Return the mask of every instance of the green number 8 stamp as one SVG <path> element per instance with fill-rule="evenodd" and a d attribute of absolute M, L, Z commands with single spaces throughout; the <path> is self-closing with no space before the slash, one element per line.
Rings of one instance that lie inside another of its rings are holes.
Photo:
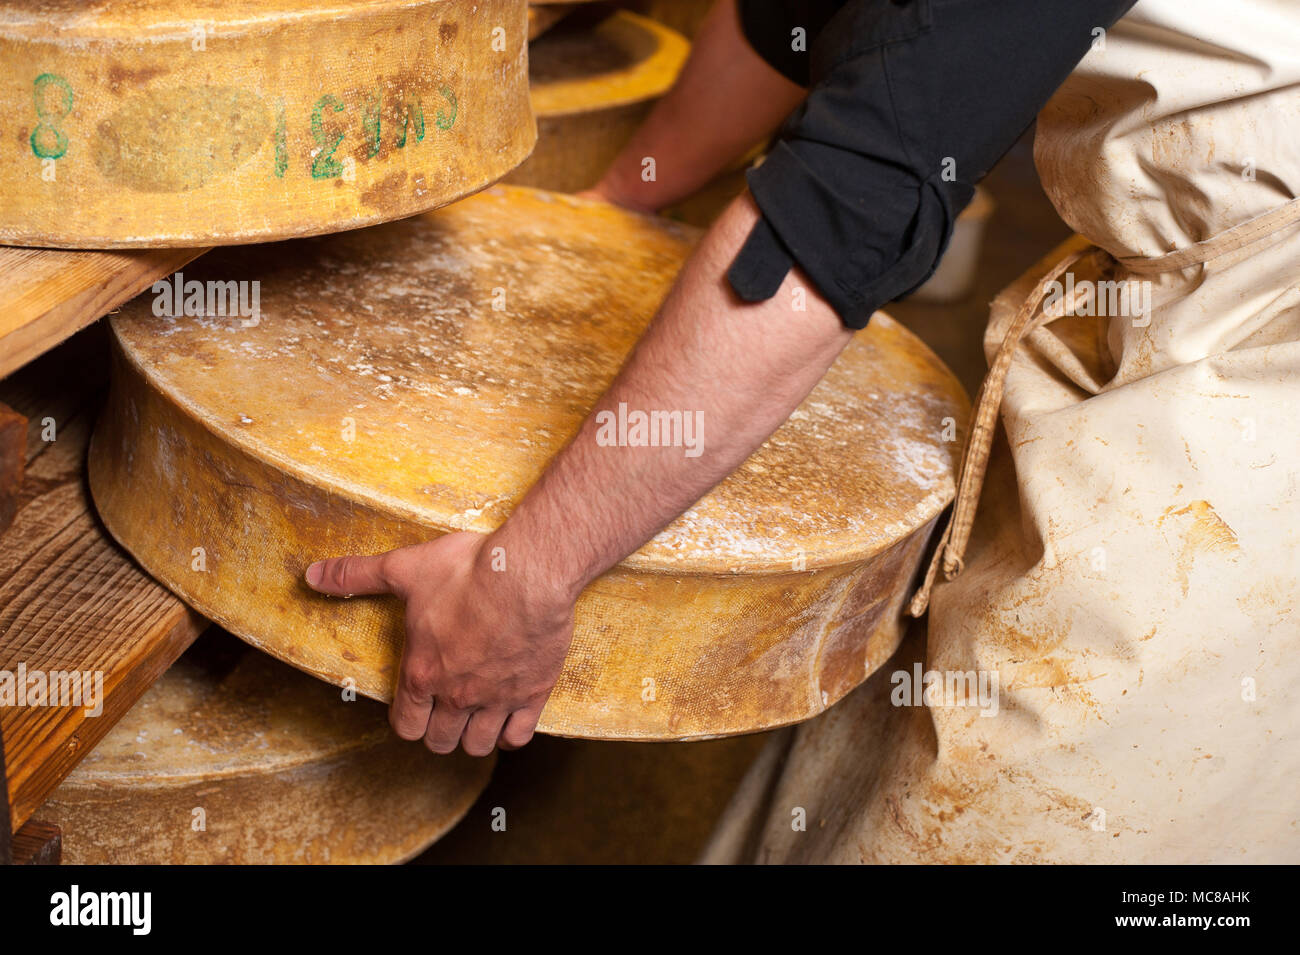
<path fill-rule="evenodd" d="M 33 94 L 36 114 L 39 121 L 31 134 L 30 142 L 34 155 L 41 159 L 59 159 L 67 152 L 69 144 L 67 134 L 56 124 L 70 114 L 73 104 L 73 91 L 66 79 L 55 74 L 45 73 L 35 78 Z M 58 109 L 50 110 L 51 93 L 56 95 Z"/>

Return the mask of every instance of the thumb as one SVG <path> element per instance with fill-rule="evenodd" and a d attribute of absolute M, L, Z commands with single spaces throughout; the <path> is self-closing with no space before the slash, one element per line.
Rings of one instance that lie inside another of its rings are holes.
<path fill-rule="evenodd" d="M 378 594 L 394 592 L 383 573 L 383 560 L 385 555 L 369 556 L 343 556 L 316 562 L 307 567 L 306 582 L 317 591 L 338 596 L 351 596 L 359 594 Z"/>

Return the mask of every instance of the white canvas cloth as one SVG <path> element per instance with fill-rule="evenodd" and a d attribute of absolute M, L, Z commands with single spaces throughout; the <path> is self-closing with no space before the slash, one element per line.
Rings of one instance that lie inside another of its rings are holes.
<path fill-rule="evenodd" d="M 1076 292 L 1097 281 L 1146 281 L 1154 305 L 1149 314 L 1070 315 L 1049 324 L 1016 349 L 1006 379 L 998 435 L 961 574 L 934 587 L 926 640 L 910 639 L 893 661 L 827 714 L 776 738 L 741 786 L 703 859 L 709 861 L 818 862 L 1300 862 L 1300 231 L 1300 4 L 1292 0 L 1142 0 L 1085 59 L 1039 117 L 1035 156 L 1045 188 L 1065 221 L 1100 249 L 1069 268 Z M 998 712 L 984 717 L 977 706 L 893 706 L 894 672 L 911 670 L 914 658 L 928 671 L 997 676 Z M 991 361 L 1013 317 L 1057 260 L 1088 245 L 1078 238 L 1034 267 L 994 301 L 985 344 Z"/>

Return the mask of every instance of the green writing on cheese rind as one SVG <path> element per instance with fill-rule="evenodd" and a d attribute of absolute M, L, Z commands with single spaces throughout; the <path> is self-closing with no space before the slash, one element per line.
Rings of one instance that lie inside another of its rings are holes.
<path fill-rule="evenodd" d="M 283 98 L 277 98 L 277 104 L 275 138 L 275 148 L 274 171 L 277 178 L 283 178 L 288 168 L 288 157 L 285 107 Z"/>
<path fill-rule="evenodd" d="M 66 133 L 56 125 L 70 114 L 74 100 L 72 87 L 67 80 L 56 74 L 44 73 L 35 78 L 33 92 L 34 105 L 38 121 L 30 136 L 30 144 L 34 155 L 41 159 L 58 159 L 67 153 L 69 142 Z M 52 92 L 60 95 L 59 109 L 51 111 L 48 100 Z"/>
<path fill-rule="evenodd" d="M 372 158 L 379 154 L 381 143 L 381 98 L 379 94 L 368 96 L 363 115 L 363 128 L 364 138 L 367 143 L 367 158 Z"/>
<path fill-rule="evenodd" d="M 423 142 L 425 131 L 424 116 L 420 99 L 416 97 L 408 102 L 403 117 L 401 131 L 396 143 L 396 148 L 404 148 L 406 144 L 408 127 L 414 122 L 417 142 Z"/>
<path fill-rule="evenodd" d="M 317 101 L 312 112 L 311 125 L 313 136 L 319 148 L 311 167 L 311 174 L 314 179 L 339 178 L 343 173 L 343 166 L 339 161 L 333 158 L 333 154 L 345 136 L 341 130 L 331 143 L 327 141 L 322 114 L 325 109 L 331 109 L 335 113 L 344 111 L 344 105 L 331 94 L 326 94 Z"/>
<path fill-rule="evenodd" d="M 343 130 L 335 131 L 325 128 L 329 115 L 346 112 L 346 105 L 334 94 L 325 94 L 316 101 L 311 112 L 310 127 L 316 145 L 310 169 L 313 179 L 334 179 L 344 176 L 344 166 L 334 155 L 347 136 Z M 361 133 L 366 159 L 377 157 L 381 151 L 383 131 L 383 101 L 381 92 L 366 95 L 361 107 Z M 399 119 L 394 121 L 394 147 L 401 149 L 407 145 L 409 134 L 413 132 L 416 144 L 425 138 L 425 117 L 420 96 L 409 96 L 399 100 Z M 287 147 L 283 100 L 278 100 L 275 140 L 275 175 L 282 178 L 288 166 Z M 446 106 L 437 110 L 433 121 L 436 128 L 446 131 L 454 126 L 459 112 L 458 101 L 453 89 L 444 86 L 438 90 Z"/>
<path fill-rule="evenodd" d="M 437 126 L 443 130 L 449 130 L 453 125 L 458 113 L 458 105 L 456 97 L 453 91 L 448 87 L 442 87 L 440 91 L 441 95 L 446 99 L 450 106 L 450 113 L 446 114 L 441 110 L 438 111 L 435 121 Z"/>

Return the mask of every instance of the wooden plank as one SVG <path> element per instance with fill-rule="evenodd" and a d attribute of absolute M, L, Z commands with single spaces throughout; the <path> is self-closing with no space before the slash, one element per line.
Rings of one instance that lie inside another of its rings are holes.
<path fill-rule="evenodd" d="M 0 536 L 12 522 L 16 509 L 25 469 L 27 424 L 26 418 L 0 402 Z"/>
<path fill-rule="evenodd" d="M 75 671 L 92 673 L 92 686 L 102 681 L 101 714 L 87 714 L 86 700 L 61 699 L 54 705 L 0 705 L 0 731 L 4 738 L 12 827 L 21 827 L 63 778 L 193 640 L 207 623 L 146 575 L 108 537 L 93 513 L 84 478 L 85 451 L 102 394 L 105 376 L 102 330 L 96 327 L 0 384 L 0 398 L 29 418 L 27 476 L 12 529 L 0 543 L 0 679 L 8 673 L 10 692 L 15 692 L 20 666 L 27 675 Z"/>
<path fill-rule="evenodd" d="M 12 838 L 13 864 L 20 865 L 59 865 L 62 858 L 62 833 L 58 826 L 47 822 L 29 820 Z"/>
<path fill-rule="evenodd" d="M 0 246 L 0 377 L 4 377 L 55 346 L 89 324 L 151 286 L 154 281 L 166 277 L 207 250 L 201 248 L 128 251 L 70 251 L 8 247 Z"/>

